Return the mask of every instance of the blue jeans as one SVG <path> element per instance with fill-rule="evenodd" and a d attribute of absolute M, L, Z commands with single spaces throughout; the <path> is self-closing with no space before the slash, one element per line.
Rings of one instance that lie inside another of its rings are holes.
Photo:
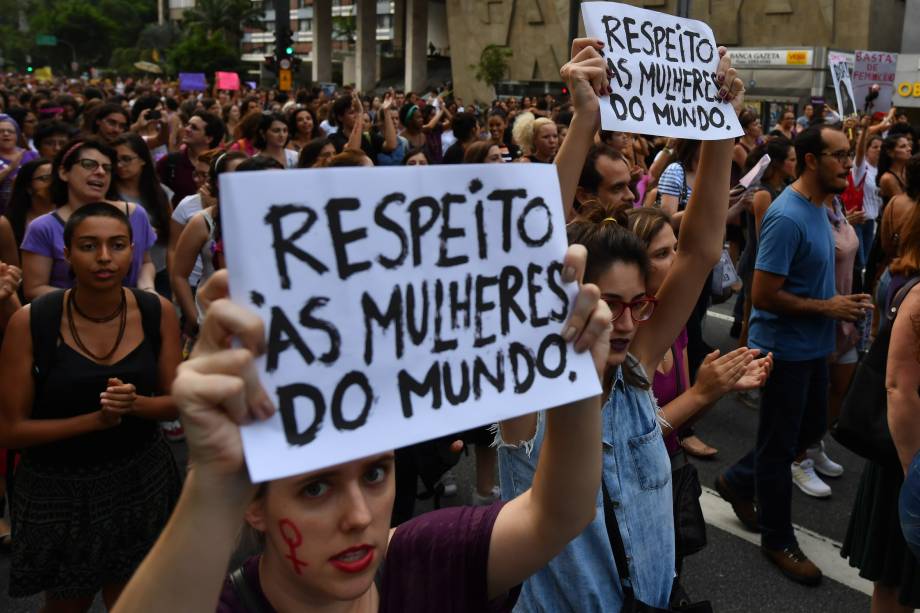
<path fill-rule="evenodd" d="M 907 475 L 900 492 L 899 501 L 899 513 L 902 532 L 906 542 L 916 558 L 920 561 L 920 452 L 914 456 L 908 470 Z"/>
<path fill-rule="evenodd" d="M 805 361 L 775 361 L 773 370 L 762 391 L 756 447 L 729 469 L 724 476 L 729 485 L 742 496 L 758 500 L 758 515 L 762 545 L 770 549 L 780 550 L 796 544 L 791 521 L 791 508 L 792 480 L 790 467 L 799 451 L 819 441 L 826 431 L 829 377 L 827 359 L 823 357 Z"/>
<path fill-rule="evenodd" d="M 868 220 L 860 224 L 853 225 L 859 241 L 859 248 L 857 252 L 856 262 L 860 269 L 865 268 L 870 250 L 875 236 L 876 224 L 876 220 Z"/>

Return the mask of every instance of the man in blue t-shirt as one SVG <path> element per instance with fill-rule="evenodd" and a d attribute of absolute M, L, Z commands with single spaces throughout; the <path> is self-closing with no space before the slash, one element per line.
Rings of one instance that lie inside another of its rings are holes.
<path fill-rule="evenodd" d="M 792 464 L 799 453 L 820 440 L 825 432 L 828 401 L 828 357 L 835 349 L 835 320 L 853 321 L 865 316 L 872 303 L 868 294 L 837 295 L 835 288 L 835 244 L 824 203 L 829 196 L 844 192 L 851 166 L 848 141 L 844 133 L 823 123 L 807 129 L 796 138 L 795 145 L 799 178 L 774 201 L 763 218 L 752 290 L 753 308 L 750 319 L 749 346 L 774 354 L 774 369 L 762 392 L 756 447 L 716 480 L 716 489 L 732 506 L 737 516 L 749 529 L 761 532 L 762 553 L 791 579 L 812 586 L 821 581 L 822 573 L 802 552 L 795 539 L 791 522 Z"/>

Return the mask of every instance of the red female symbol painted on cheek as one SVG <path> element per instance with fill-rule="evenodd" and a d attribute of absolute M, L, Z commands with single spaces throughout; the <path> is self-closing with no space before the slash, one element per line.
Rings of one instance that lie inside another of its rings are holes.
<path fill-rule="evenodd" d="M 286 518 L 279 520 L 279 529 L 283 539 L 289 548 L 289 552 L 285 557 L 289 559 L 296 573 L 301 576 L 301 566 L 307 567 L 308 563 L 298 559 L 296 550 L 302 543 L 302 536 L 299 530 L 293 522 Z"/>

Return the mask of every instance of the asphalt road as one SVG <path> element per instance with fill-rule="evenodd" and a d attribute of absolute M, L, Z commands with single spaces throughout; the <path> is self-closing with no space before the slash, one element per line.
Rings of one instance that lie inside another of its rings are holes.
<path fill-rule="evenodd" d="M 728 519 L 714 519 L 708 530 L 709 544 L 704 550 L 686 560 L 682 577 L 688 593 L 695 599 L 709 599 L 718 613 L 774 612 L 837 613 L 869 611 L 870 599 L 865 593 L 872 588 L 865 581 L 854 590 L 852 579 L 843 583 L 827 577 L 820 587 L 808 588 L 789 582 L 764 560 L 756 545 L 732 533 L 732 517 L 728 513 Z M 829 499 L 816 500 L 794 490 L 792 514 L 794 523 L 825 541 L 824 553 L 833 557 L 835 546 L 844 538 L 863 463 L 859 458 L 842 449 L 828 437 L 827 448 L 829 455 L 844 466 L 846 471 L 843 477 L 829 481 L 834 493 Z M 756 433 L 757 413 L 731 397 L 726 397 L 697 425 L 697 433 L 706 442 L 719 449 L 719 454 L 712 461 L 696 462 L 704 487 L 710 487 L 718 473 L 745 453 L 753 441 Z M 40 597 L 14 600 L 7 597 L 9 554 L 0 553 L 0 612 L 19 613 L 39 610 Z M 445 500 L 445 504 L 469 504 L 474 473 L 472 456 L 463 458 L 455 471 L 459 486 L 459 496 Z M 736 344 L 728 335 L 730 322 L 714 317 L 708 317 L 705 334 L 709 343 L 724 350 L 731 349 Z M 184 449 L 178 445 L 174 447 L 179 458 L 184 461 Z M 716 308 L 717 312 L 728 313 L 727 304 Z M 98 600 L 92 611 L 105 611 Z M 419 512 L 430 507 L 430 503 L 420 503 Z"/>

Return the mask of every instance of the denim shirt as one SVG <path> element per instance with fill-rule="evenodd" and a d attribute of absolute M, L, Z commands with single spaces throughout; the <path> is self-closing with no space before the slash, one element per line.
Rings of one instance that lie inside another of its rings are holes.
<path fill-rule="evenodd" d="M 610 396 L 602 409 L 603 478 L 612 500 L 629 564 L 630 582 L 638 599 L 652 606 L 667 608 L 675 574 L 675 554 L 670 463 L 657 418 L 657 404 L 650 391 L 626 385 L 623 379 L 622 368 L 618 368 Z M 573 612 L 620 611 L 624 597 L 606 529 L 602 494 L 599 489 L 596 501 L 596 514 L 591 524 L 545 567 L 525 582 L 515 612 Z M 499 469 L 502 499 L 511 500 L 531 487 L 545 431 L 545 416 L 540 412 L 535 437 L 518 445 L 499 440 Z M 628 356 L 638 373 L 643 369 L 633 356 Z"/>

